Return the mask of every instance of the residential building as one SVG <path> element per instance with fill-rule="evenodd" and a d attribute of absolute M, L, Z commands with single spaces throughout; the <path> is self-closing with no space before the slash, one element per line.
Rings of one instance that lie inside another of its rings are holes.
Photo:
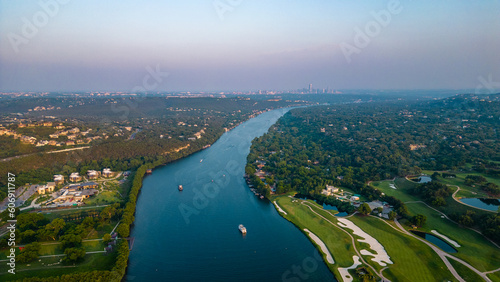
<path fill-rule="evenodd" d="M 110 168 L 104 168 L 102 172 L 102 176 L 105 177 L 110 177 L 112 176 L 112 172 Z"/>
<path fill-rule="evenodd" d="M 82 180 L 82 178 L 79 174 L 78 172 L 74 172 L 73 174 L 72 172 L 69 178 L 70 181 L 73 182 L 77 182 Z"/>
<path fill-rule="evenodd" d="M 64 183 L 64 176 L 62 175 L 54 175 L 54 181 L 56 185 L 59 185 Z"/>
<path fill-rule="evenodd" d="M 88 170 L 87 173 L 88 179 L 91 180 L 97 179 L 99 177 L 99 173 L 97 171 L 93 170 Z"/>

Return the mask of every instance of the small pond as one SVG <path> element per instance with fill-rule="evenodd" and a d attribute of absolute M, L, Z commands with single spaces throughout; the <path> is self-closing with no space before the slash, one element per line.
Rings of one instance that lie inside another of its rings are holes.
<path fill-rule="evenodd" d="M 428 233 L 417 231 L 411 231 L 411 232 L 428 241 L 432 243 L 440 248 L 444 251 L 450 253 L 456 253 L 457 251 L 456 249 L 452 247 L 452 246 L 442 239 L 438 237 Z"/>
<path fill-rule="evenodd" d="M 330 205 L 326 204 L 323 204 L 323 209 L 328 210 L 333 210 L 338 211 L 337 207 L 335 206 Z"/>
<path fill-rule="evenodd" d="M 464 203 L 475 207 L 489 210 L 494 211 L 498 211 L 498 210 L 500 206 L 500 201 L 497 199 L 493 199 L 473 198 L 463 198 L 459 200 Z"/>
<path fill-rule="evenodd" d="M 340 212 L 334 215 L 338 217 L 343 217 L 348 215 L 348 213 L 346 212 Z"/>
<path fill-rule="evenodd" d="M 432 181 L 431 177 L 430 177 L 426 175 L 422 175 L 424 176 L 420 176 L 416 178 L 412 178 L 411 180 L 418 183 L 427 183 Z"/>

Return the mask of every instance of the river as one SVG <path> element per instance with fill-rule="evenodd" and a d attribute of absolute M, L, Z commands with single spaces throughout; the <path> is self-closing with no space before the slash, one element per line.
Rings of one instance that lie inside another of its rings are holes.
<path fill-rule="evenodd" d="M 133 249 L 130 253 L 128 271 L 126 277 L 127 281 L 301 281 L 330 281 L 335 279 L 312 244 L 300 230 L 279 215 L 272 203 L 266 200 L 260 200 L 249 190 L 243 178 L 244 169 L 251 142 L 256 137 L 263 135 L 288 109 L 280 109 L 264 113 L 240 125 L 224 135 L 209 148 L 185 158 L 154 170 L 152 175 L 145 177 L 137 203 L 135 221 L 131 235 L 135 240 Z M 238 229 L 238 224 L 244 224 L 248 231 L 247 235 L 243 236 Z M 183 191 L 178 191 L 178 185 L 183 185 Z"/>

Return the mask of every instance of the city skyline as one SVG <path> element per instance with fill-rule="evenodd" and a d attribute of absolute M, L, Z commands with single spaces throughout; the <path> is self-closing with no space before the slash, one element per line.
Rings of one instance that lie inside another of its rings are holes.
<path fill-rule="evenodd" d="M 38 2 L 21 2 L 0 1 L 0 91 L 116 91 L 133 92 L 138 86 L 153 91 L 244 91 L 301 89 L 310 84 L 332 89 L 475 89 L 479 85 L 498 88 L 500 59 L 496 52 L 500 46 L 500 38 L 495 36 L 500 25 L 498 1 L 475 3 L 457 0 L 451 5 L 447 2 L 364 1 L 353 3 L 334 1 L 328 3 L 289 1 L 208 1 L 196 4 L 179 1 L 157 1 L 102 3 L 95 1 L 77 2 L 49 0 Z"/>

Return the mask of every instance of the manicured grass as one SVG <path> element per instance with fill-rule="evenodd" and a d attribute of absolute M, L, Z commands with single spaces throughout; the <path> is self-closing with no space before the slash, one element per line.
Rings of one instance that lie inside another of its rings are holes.
<path fill-rule="evenodd" d="M 500 282 L 500 271 L 498 271 L 487 275 L 492 281 L 496 282 Z"/>
<path fill-rule="evenodd" d="M 459 275 L 466 281 L 483 281 L 483 280 L 479 275 L 462 264 L 452 259 L 448 259 Z"/>
<path fill-rule="evenodd" d="M 60 263 L 49 267 L 47 264 L 51 264 L 59 262 L 63 257 L 59 257 L 43 258 L 29 264 L 30 266 L 26 264 L 16 264 L 16 273 L 14 276 L 6 271 L 10 268 L 5 264 L 0 264 L 0 281 L 8 281 L 22 279 L 30 277 L 45 277 L 58 276 L 66 274 L 92 271 L 97 270 L 111 270 L 115 263 L 117 254 L 116 252 L 106 255 L 100 253 L 96 254 L 90 254 L 86 255 L 84 260 L 76 265 L 76 267 L 71 264 Z"/>
<path fill-rule="evenodd" d="M 436 230 L 440 233 L 445 235 L 462 246 L 457 248 L 458 252 L 454 254 L 452 254 L 468 262 L 480 271 L 489 271 L 500 267 L 500 249 L 493 245 L 481 235 L 471 230 L 461 227 L 445 218 L 441 218 L 441 214 L 431 209 L 422 203 L 411 203 L 407 205 L 410 215 L 422 214 L 427 217 L 427 222 L 420 230 L 429 232 L 432 230 Z"/>
<path fill-rule="evenodd" d="M 87 208 L 86 206 L 82 206 L 82 207 L 66 209 L 54 210 L 49 211 L 41 213 L 47 218 L 47 219 L 51 221 L 55 219 L 56 218 L 60 218 L 64 215 L 75 213 L 86 212 L 88 213 L 95 212 L 99 213 L 106 207 L 102 206 L 103 207 Z"/>
<path fill-rule="evenodd" d="M 380 242 L 384 246 L 395 263 L 384 271 L 384 275 L 393 281 L 434 281 L 437 277 L 438 281 L 450 280 L 454 281 L 453 277 L 439 257 L 427 246 L 421 242 L 397 231 L 378 219 L 370 217 L 356 217 L 348 218 Z M 351 239 L 343 232 L 309 210 L 305 205 L 301 205 L 299 200 L 293 203 L 289 197 L 284 196 L 275 198 L 279 206 L 289 214 L 283 216 L 290 220 L 301 229 L 307 228 L 317 235 L 327 246 L 335 260 L 335 264 L 329 267 L 338 275 L 336 268 L 350 266 L 353 262 L 351 257 L 355 254 Z M 313 201 L 307 201 L 310 205 L 315 206 L 314 211 L 336 224 L 338 220 Z M 363 256 L 367 261 L 378 270 L 384 268 L 376 263 L 371 261 L 369 256 Z M 368 247 L 365 243 L 355 242 L 359 250 Z"/>
<path fill-rule="evenodd" d="M 409 189 L 407 185 L 403 184 L 405 182 L 399 181 L 401 180 L 397 181 L 386 180 L 384 181 L 373 182 L 372 181 L 371 186 L 381 191 L 387 195 L 392 196 L 404 202 L 411 201 L 418 201 L 421 200 L 417 197 L 408 194 L 408 189 Z M 397 189 L 390 188 L 390 184 L 395 184 L 395 185 Z M 407 182 L 409 181 L 404 180 Z M 397 182 L 397 184 L 394 183 Z"/>
<path fill-rule="evenodd" d="M 86 205 L 105 204 L 110 204 L 121 201 L 121 197 L 120 196 L 116 191 L 102 191 L 104 192 L 100 192 L 98 195 L 88 198 L 90 199 L 85 200 Z"/>
<path fill-rule="evenodd" d="M 297 226 L 302 232 L 304 228 L 306 228 L 318 236 L 326 245 L 334 259 L 335 263 L 334 265 L 326 263 L 330 269 L 338 278 L 339 276 L 337 269 L 339 267 L 350 267 L 354 262 L 352 257 L 356 254 L 353 248 L 350 237 L 341 230 L 333 226 L 323 219 L 313 213 L 304 205 L 300 204 L 301 200 L 292 203 L 292 199 L 286 196 L 276 198 L 278 205 L 287 212 L 287 215 L 282 215 Z M 308 202 L 316 204 L 311 201 Z"/>
<path fill-rule="evenodd" d="M 41 247 L 39 253 L 40 256 L 49 255 L 57 255 L 65 253 L 59 242 L 50 241 L 48 242 L 41 242 Z M 105 247 L 102 241 L 86 241 L 82 242 L 82 246 L 84 247 L 87 252 L 98 251 L 102 251 Z M 0 259 L 6 259 L 9 253 L 9 249 L 3 249 L 0 253 Z M 20 249 L 16 248 L 16 254 L 19 254 L 19 250 Z"/>
<path fill-rule="evenodd" d="M 455 280 L 453 276 L 448 270 L 444 263 L 432 249 L 423 243 L 409 236 L 395 230 L 381 220 L 376 218 L 365 216 L 354 216 L 348 219 L 376 239 L 382 244 L 394 263 L 383 272 L 384 276 L 393 281 L 451 281 Z M 370 257 L 366 255 L 365 260 L 370 261 Z M 374 263 L 371 265 L 378 265 L 378 263 Z"/>
<path fill-rule="evenodd" d="M 456 178 L 445 178 L 439 177 L 438 180 L 446 184 L 454 185 L 458 186 L 462 189 L 467 190 L 462 192 L 462 190 L 457 193 L 457 197 L 489 197 L 485 192 L 481 190 L 481 188 L 477 185 L 474 187 L 465 184 L 465 180 L 466 176 L 471 175 L 482 176 L 486 178 L 488 182 L 490 182 L 500 186 L 500 178 L 492 177 L 485 174 L 474 172 L 449 172 L 456 175 Z M 433 171 L 427 171 L 428 174 L 431 175 L 435 172 Z M 473 194 L 473 192 L 477 194 Z"/>

